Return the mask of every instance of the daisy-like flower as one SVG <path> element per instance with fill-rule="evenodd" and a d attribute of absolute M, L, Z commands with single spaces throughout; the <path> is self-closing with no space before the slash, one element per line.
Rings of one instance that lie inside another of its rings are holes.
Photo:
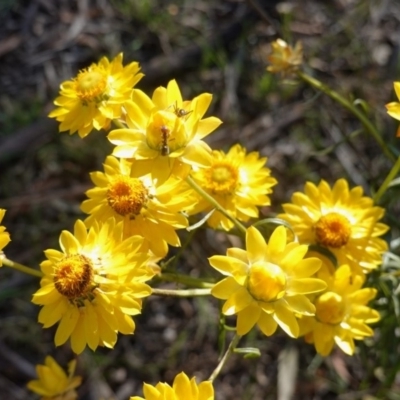
<path fill-rule="evenodd" d="M 263 333 L 268 336 L 272 335 L 276 330 L 278 325 L 291 337 L 298 337 L 299 331 L 296 315 L 314 315 L 316 309 L 305 294 L 320 292 L 326 288 L 326 284 L 322 280 L 310 277 L 321 267 L 321 261 L 316 258 L 303 259 L 307 252 L 308 246 L 294 242 L 287 244 L 286 228 L 280 226 L 274 230 L 267 244 L 259 231 L 253 227 L 247 228 L 246 239 L 246 250 L 238 248 L 231 248 L 227 250 L 227 256 L 214 256 L 209 259 L 211 265 L 220 272 L 227 277 L 215 285 L 210 293 L 217 298 L 226 300 L 221 311 L 226 315 L 237 314 L 237 334 L 242 335 L 248 333 L 256 323 Z"/>
<path fill-rule="evenodd" d="M 74 227 L 74 234 L 67 231 L 61 232 L 60 241 L 62 252 L 51 249 L 44 251 L 47 258 L 40 266 L 44 275 L 41 281 L 41 287 L 33 296 L 32 303 L 43 306 L 37 319 L 47 328 L 59 322 L 55 337 L 56 346 L 63 345 L 70 337 L 72 350 L 79 355 L 87 345 L 94 351 L 98 346 L 114 347 L 117 339 L 117 333 L 132 334 L 136 328 L 131 316 L 141 314 L 142 298 L 151 295 L 151 288 L 144 283 L 155 274 L 147 265 L 148 255 L 137 251 L 143 244 L 143 239 L 137 236 L 123 240 L 123 225 L 110 218 L 105 224 L 95 224 L 88 230 L 82 221 L 78 220 Z"/>
<path fill-rule="evenodd" d="M 212 95 L 207 93 L 201 94 L 190 101 L 183 101 L 180 90 L 175 80 L 171 80 L 166 87 L 160 87 L 155 90 L 151 99 L 143 92 L 137 89 L 133 90 L 132 101 L 126 104 L 126 122 L 129 128 L 110 131 L 108 138 L 116 147 L 112 154 L 121 158 L 133 158 L 144 161 L 146 166 L 153 176 L 159 180 L 166 180 L 176 167 L 181 168 L 179 162 L 189 166 L 195 165 L 203 167 L 210 164 L 211 156 L 211 148 L 202 140 L 220 125 L 221 121 L 215 117 L 203 118 L 211 102 Z"/>
<path fill-rule="evenodd" d="M 362 340 L 373 335 L 373 331 L 367 324 L 373 323 L 379 321 L 380 317 L 379 312 L 367 306 L 368 302 L 375 298 L 377 291 L 373 288 L 362 288 L 364 281 L 364 277 L 360 275 L 354 275 L 348 265 L 342 265 L 335 271 L 333 276 L 325 273 L 326 279 L 328 286 L 325 292 L 316 296 L 313 302 L 316 309 L 315 316 L 311 317 L 307 316 L 299 320 L 302 335 L 306 334 L 305 338 L 307 342 L 314 343 L 317 352 L 323 356 L 329 355 L 335 343 L 348 355 L 353 355 L 355 350 L 354 340 Z"/>
<path fill-rule="evenodd" d="M 193 201 L 190 196 L 182 191 L 181 181 L 173 177 L 161 185 L 154 181 L 149 174 L 141 177 L 140 163 L 123 159 L 119 161 L 114 156 L 107 156 L 104 166 L 105 172 L 91 172 L 91 178 L 96 187 L 85 192 L 90 199 L 84 201 L 81 206 L 82 211 L 91 215 L 85 220 L 86 226 L 91 226 L 97 221 L 105 221 L 111 217 L 123 222 L 124 236 L 140 235 L 144 238 L 151 251 L 157 256 L 164 257 L 168 251 L 168 244 L 175 246 L 180 246 L 180 240 L 175 230 L 187 227 L 188 223 L 187 219 L 180 211 L 188 207 Z"/>
<path fill-rule="evenodd" d="M 2 265 L 2 250 L 10 241 L 10 236 L 8 232 L 5 232 L 6 228 L 5 227 L 0 225 L 0 268 Z M 2 209 L 0 209 L 0 224 L 5 214 L 6 210 Z"/>
<path fill-rule="evenodd" d="M 45 364 L 36 366 L 37 375 L 39 379 L 28 382 L 27 387 L 32 391 L 40 395 L 42 400 L 73 400 L 77 399 L 77 393 L 75 390 L 81 383 L 82 378 L 79 376 L 74 376 L 76 365 L 76 359 L 68 363 L 68 376 L 65 372 L 55 360 L 50 356 L 45 357 Z"/>
<path fill-rule="evenodd" d="M 289 74 L 294 72 L 298 70 L 302 63 L 303 59 L 303 51 L 301 42 L 297 42 L 295 46 L 293 47 L 289 45 L 282 39 L 278 39 L 271 43 L 272 48 L 272 52 L 267 58 L 271 65 L 267 67 L 267 70 L 272 73 L 277 73 L 281 72 L 284 74 Z"/>
<path fill-rule="evenodd" d="M 130 400 L 159 400 L 163 399 L 174 400 L 214 400 L 214 390 L 211 381 L 204 381 L 199 384 L 197 384 L 194 377 L 190 380 L 184 372 L 182 372 L 175 377 L 172 387 L 166 383 L 159 382 L 156 386 L 154 386 L 144 383 L 143 388 L 144 398 L 139 396 L 130 397 Z"/>
<path fill-rule="evenodd" d="M 59 131 L 67 131 L 71 134 L 77 132 L 81 138 L 85 137 L 94 129 L 99 130 L 108 128 L 111 120 L 121 117 L 124 103 L 131 98 L 132 88 L 144 75 L 139 72 L 140 68 L 138 62 L 133 62 L 124 67 L 122 63 L 124 54 L 120 53 L 111 62 L 104 56 L 98 63 L 80 71 L 76 77 L 71 80 L 63 82 L 60 86 L 60 96 L 55 99 L 54 104 L 58 107 L 50 113 L 49 117 L 54 118 L 60 122 Z"/>
<path fill-rule="evenodd" d="M 400 121 L 400 103 L 398 102 L 391 102 L 385 105 L 388 113 L 391 117 L 395 119 Z M 394 82 L 394 89 L 398 99 L 400 99 L 400 82 Z M 395 136 L 400 137 L 400 125 Z"/>
<path fill-rule="evenodd" d="M 221 206 L 225 208 L 231 216 L 241 221 L 247 221 L 251 218 L 257 218 L 259 214 L 258 206 L 263 206 L 270 205 L 270 199 L 268 196 L 272 191 L 272 187 L 278 182 L 270 176 L 270 170 L 264 166 L 268 158 L 259 158 L 259 152 L 252 152 L 246 155 L 246 149 L 238 144 L 232 147 L 226 155 L 223 151 L 214 150 L 212 154 L 212 162 L 210 167 L 198 169 L 190 174 L 197 184 L 218 202 Z M 232 221 L 218 211 L 215 211 L 206 222 L 213 228 L 221 227 L 226 230 L 232 229 L 233 225 Z M 202 211 L 210 211 L 213 206 L 204 198 L 199 195 L 198 201 L 194 208 L 190 210 L 190 214 L 194 214 Z"/>
<path fill-rule="evenodd" d="M 338 265 L 349 264 L 355 273 L 367 272 L 378 267 L 382 261 L 382 255 L 387 249 L 387 243 L 379 237 L 388 231 L 389 227 L 383 223 L 377 222 L 384 216 L 384 209 L 373 205 L 373 200 L 363 195 L 362 187 L 358 186 L 350 190 L 347 181 L 343 179 L 339 179 L 332 188 L 323 179 L 317 186 L 310 182 L 306 183 L 304 193 L 297 192 L 292 195 L 292 203 L 282 205 L 285 213 L 277 216 L 290 223 L 300 242 L 306 244 L 316 244 L 328 249 L 336 256 Z"/>

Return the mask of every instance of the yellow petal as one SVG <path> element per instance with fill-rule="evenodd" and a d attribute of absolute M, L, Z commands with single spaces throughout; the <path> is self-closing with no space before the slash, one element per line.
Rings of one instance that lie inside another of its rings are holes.
<path fill-rule="evenodd" d="M 81 246 L 75 237 L 68 231 L 65 230 L 61 233 L 59 241 L 62 251 L 66 254 L 78 254 Z"/>
<path fill-rule="evenodd" d="M 376 322 L 380 320 L 380 316 L 379 312 L 369 307 L 362 305 L 353 305 L 351 313 L 351 316 L 358 319 L 362 320 L 366 323 L 372 323 Z"/>
<path fill-rule="evenodd" d="M 222 124 L 221 120 L 215 117 L 210 117 L 200 120 L 198 123 L 196 131 L 196 138 L 198 139 L 202 139 L 208 135 L 216 129 Z"/>
<path fill-rule="evenodd" d="M 235 258 L 225 256 L 217 255 L 209 258 L 209 261 L 212 267 L 216 268 L 221 274 L 229 276 L 233 276 L 241 278 L 246 278 L 248 270 L 248 265 L 241 261 Z"/>
<path fill-rule="evenodd" d="M 315 313 L 315 307 L 307 297 L 302 295 L 286 297 L 285 298 L 289 308 L 294 312 L 300 314 L 309 316 L 313 316 Z"/>
<path fill-rule="evenodd" d="M 286 291 L 288 295 L 302 294 L 306 294 L 319 292 L 324 290 L 327 288 L 327 284 L 323 281 L 319 279 L 315 278 L 303 278 L 299 279 L 289 279 L 288 284 Z"/>
<path fill-rule="evenodd" d="M 278 325 L 276 321 L 274 320 L 272 316 L 264 312 L 263 312 L 260 317 L 258 321 L 258 325 L 261 331 L 267 336 L 271 336 L 276 330 Z"/>
<path fill-rule="evenodd" d="M 75 328 L 80 316 L 79 310 L 75 307 L 71 306 L 68 311 L 61 320 L 56 332 L 55 338 L 55 342 L 56 346 L 60 346 L 66 342 Z"/>
<path fill-rule="evenodd" d="M 225 315 L 232 315 L 237 313 L 250 305 L 254 300 L 245 288 L 242 288 L 235 292 L 234 292 L 224 304 L 222 310 Z"/>
<path fill-rule="evenodd" d="M 236 258 L 240 260 L 244 263 L 248 264 L 248 260 L 247 251 L 239 248 L 228 248 L 227 251 L 227 256 L 230 257 Z"/>
<path fill-rule="evenodd" d="M 246 237 L 246 247 L 248 255 L 249 262 L 252 264 L 261 261 L 265 260 L 267 253 L 267 246 L 263 237 L 261 233 L 254 227 L 247 228 Z"/>
<path fill-rule="evenodd" d="M 86 346 L 86 342 L 84 318 L 81 315 L 74 329 L 71 334 L 71 347 L 73 351 L 77 354 L 78 354 L 82 353 Z"/>
<path fill-rule="evenodd" d="M 339 336 L 335 336 L 334 339 L 336 343 L 340 348 L 343 352 L 349 355 L 353 355 L 355 350 L 355 346 L 354 341 L 350 334 L 346 334 L 346 335 Z"/>
<path fill-rule="evenodd" d="M 292 268 L 297 266 L 303 259 L 308 250 L 308 246 L 306 245 L 298 245 L 292 249 L 287 253 L 284 255 L 279 264 L 283 269 L 287 270 L 291 270 Z M 286 233 L 286 229 L 284 229 L 285 235 Z M 286 235 L 285 237 L 285 245 L 286 243 Z M 319 265 L 321 264 L 320 262 Z"/>
<path fill-rule="evenodd" d="M 201 382 L 198 386 L 198 399 L 205 400 L 214 400 L 214 389 L 212 385 L 212 382 L 208 381 L 203 381 L 205 382 Z"/>
<path fill-rule="evenodd" d="M 334 327 L 329 326 L 324 324 L 317 323 L 314 329 L 314 342 L 316 350 L 320 355 L 325 356 L 329 355 L 334 345 Z"/>
<path fill-rule="evenodd" d="M 236 325 L 238 335 L 244 335 L 248 333 L 254 326 L 258 321 L 261 315 L 262 311 L 255 301 L 247 307 L 245 309 L 238 313 L 237 322 L 237 327 Z"/>
<path fill-rule="evenodd" d="M 278 301 L 274 303 L 275 307 L 275 312 L 273 315 L 274 319 L 279 325 L 288 335 L 292 337 L 297 338 L 299 334 L 299 327 L 296 319 L 293 312 L 288 309 L 282 301 Z"/>
<path fill-rule="evenodd" d="M 241 285 L 240 285 L 236 282 L 234 278 L 230 277 L 228 277 L 215 284 L 211 291 L 211 294 L 215 297 L 219 299 L 228 299 L 230 295 L 241 288 Z"/>
<path fill-rule="evenodd" d="M 286 242 L 287 238 L 286 229 L 284 226 L 280 226 L 275 229 L 270 238 L 268 242 L 268 252 L 272 260 L 276 257 L 279 257 L 284 250 L 286 246 Z"/>
<path fill-rule="evenodd" d="M 168 82 L 167 89 L 167 104 L 170 105 L 176 105 L 177 107 L 181 107 L 182 103 L 182 98 L 180 90 L 176 80 L 172 80 Z"/>
<path fill-rule="evenodd" d="M 295 265 L 291 268 L 290 269 L 292 276 L 294 275 L 294 277 L 299 278 L 304 278 L 309 277 L 315 274 L 320 268 L 322 263 L 321 260 L 315 257 L 310 257 L 300 261 L 297 265 Z"/>
<path fill-rule="evenodd" d="M 186 163 L 203 168 L 211 165 L 212 156 L 211 155 L 211 151 L 208 146 L 203 142 L 199 141 L 197 142 L 191 143 L 186 146 L 184 153 L 181 157 L 181 160 Z"/>

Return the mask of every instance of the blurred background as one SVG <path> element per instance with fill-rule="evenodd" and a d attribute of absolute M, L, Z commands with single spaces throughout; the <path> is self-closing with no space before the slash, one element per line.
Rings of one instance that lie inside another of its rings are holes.
<path fill-rule="evenodd" d="M 79 207 L 90 185 L 89 172 L 102 169 L 104 158 L 113 151 L 105 132 L 94 132 L 84 139 L 59 132 L 57 123 L 47 118 L 61 83 L 103 56 L 111 58 L 123 51 L 125 63 L 139 61 L 145 76 L 136 86 L 150 95 L 156 87 L 176 78 L 186 100 L 204 92 L 213 93 L 213 101 L 208 114 L 221 118 L 224 124 L 206 139 L 213 149 L 228 150 L 231 145 L 238 143 L 269 158 L 267 165 L 279 182 L 274 189 L 271 208 L 262 210 L 263 215 L 279 212 L 282 202 L 288 202 L 293 191 L 302 190 L 307 179 L 316 183 L 322 178 L 331 183 L 342 176 L 353 185 L 361 185 L 369 196 L 378 189 L 391 166 L 375 142 L 363 131 L 359 122 L 330 99 L 299 82 L 269 74 L 265 70 L 271 42 L 280 36 L 292 44 L 301 39 L 304 48 L 305 70 L 350 99 L 356 100 L 378 127 L 386 143 L 398 154 L 397 123 L 386 114 L 384 104 L 395 100 L 393 81 L 400 80 L 400 3 L 396 0 L 302 0 L 281 2 L 277 0 L 0 0 L 0 207 L 7 210 L 3 223 L 11 234 L 12 242 L 5 248 L 8 258 L 36 268 L 43 259 L 43 249 L 58 248 L 59 233 L 64 229 L 71 230 L 76 219 L 84 217 Z M 400 377 L 398 295 L 392 291 L 376 305 L 386 318 L 377 326 L 375 338 L 361 344 L 357 355 L 349 357 L 338 351 L 325 359 L 316 356 L 314 349 L 301 340 L 293 341 L 280 332 L 269 339 L 254 330 L 242 340 L 242 345 L 260 348 L 261 357 L 253 360 L 234 355 L 215 383 L 217 400 L 285 400 L 279 388 L 289 385 L 295 389 L 294 399 L 400 399 Z M 152 297 L 145 302 L 142 315 L 135 319 L 137 327 L 134 337 L 120 337 L 115 349 L 83 352 L 78 361 L 78 373 L 84 377 L 79 399 L 124 399 L 141 394 L 142 383 L 172 382 L 175 375 L 182 370 L 204 381 L 217 365 L 219 353 L 218 340 L 219 303 L 214 299 L 205 298 L 177 300 Z M 68 347 L 53 348 L 54 329 L 43 330 L 36 322 L 39 309 L 29 302 L 38 285 L 38 280 L 4 268 L 0 272 L 0 397 L 7 400 L 36 399 L 25 388 L 26 382 L 36 377 L 34 366 L 50 353 L 63 367 L 73 356 Z M 180 271 L 195 276 L 216 276 L 209 268 L 206 255 L 224 254 L 227 244 L 232 245 L 234 238 L 200 229 L 181 260 Z M 381 201 L 388 211 L 385 222 L 392 226 L 392 237 L 398 237 L 399 191 L 393 188 Z"/>

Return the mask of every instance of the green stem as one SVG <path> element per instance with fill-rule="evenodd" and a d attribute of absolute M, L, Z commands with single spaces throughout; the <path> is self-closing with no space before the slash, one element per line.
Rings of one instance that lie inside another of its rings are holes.
<path fill-rule="evenodd" d="M 234 351 L 241 338 L 241 336 L 236 334 L 233 338 L 227 350 L 217 366 L 211 375 L 209 379 L 212 383 L 213 382 L 220 372 L 226 363 L 230 356 Z"/>
<path fill-rule="evenodd" d="M 375 203 L 379 203 L 380 200 L 382 196 L 383 196 L 392 180 L 396 177 L 400 170 L 400 157 L 399 157 L 382 184 L 374 196 L 373 199 Z"/>
<path fill-rule="evenodd" d="M 161 272 L 163 273 L 159 276 L 157 278 L 163 281 L 169 282 L 173 282 L 186 285 L 186 286 L 190 286 L 206 288 L 212 288 L 214 285 L 214 283 L 208 282 L 204 282 L 204 280 L 203 279 L 195 278 L 185 275 L 179 274 L 174 272 L 170 273 L 166 272 Z"/>
<path fill-rule="evenodd" d="M 15 262 L 6 258 L 2 258 L 1 261 L 3 266 L 6 266 L 17 270 L 26 274 L 41 278 L 43 277 L 43 273 L 40 271 L 31 268 Z"/>
<path fill-rule="evenodd" d="M 174 290 L 162 289 L 156 288 L 152 288 L 152 294 L 155 295 L 163 296 L 184 297 L 188 297 L 207 296 L 211 294 L 211 289 L 194 289 Z"/>
<path fill-rule="evenodd" d="M 297 74 L 301 79 L 316 89 L 324 93 L 330 97 L 341 105 L 353 114 L 362 124 L 364 128 L 376 141 L 382 149 L 384 153 L 391 161 L 395 162 L 395 157 L 389 150 L 377 129 L 359 109 L 349 101 L 338 93 L 318 80 L 301 71 L 298 71 Z"/>
<path fill-rule="evenodd" d="M 231 220 L 234 224 L 242 233 L 246 234 L 246 230 L 245 226 L 240 223 L 237 219 L 230 215 L 226 209 L 221 206 L 216 200 L 201 188 L 192 178 L 193 177 L 188 176 L 187 178 L 186 176 L 186 182 L 196 191 L 204 198 L 215 207 L 216 210 L 220 212 L 226 217 Z"/>

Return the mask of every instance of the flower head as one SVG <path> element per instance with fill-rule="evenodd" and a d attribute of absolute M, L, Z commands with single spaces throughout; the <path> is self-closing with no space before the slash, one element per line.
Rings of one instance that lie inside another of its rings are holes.
<path fill-rule="evenodd" d="M 132 88 L 144 75 L 139 72 L 140 68 L 138 62 L 133 62 L 124 67 L 122 64 L 123 56 L 121 52 L 111 63 L 106 57 L 101 58 L 100 62 L 80 71 L 78 75 L 71 80 L 63 82 L 60 87 L 60 95 L 53 103 L 58 107 L 50 113 L 49 117 L 54 118 L 61 123 L 59 127 L 59 131 L 67 131 L 71 134 L 78 132 L 79 136 L 83 138 L 93 130 L 107 129 L 111 120 L 121 117 L 124 103 L 131 98 Z"/>
<path fill-rule="evenodd" d="M 159 382 L 156 386 L 153 386 L 145 383 L 143 386 L 144 397 L 135 396 L 130 398 L 130 400 L 159 400 L 163 399 L 174 400 L 214 400 L 214 390 L 211 381 L 205 381 L 197 384 L 194 377 L 190 380 L 184 372 L 182 372 L 175 377 L 172 387 L 166 383 Z"/>
<path fill-rule="evenodd" d="M 212 98 L 211 94 L 204 93 L 189 101 L 183 101 L 180 90 L 175 80 L 171 80 L 166 87 L 160 87 L 155 90 L 151 99 L 142 91 L 135 89 L 132 96 L 132 101 L 126 104 L 126 121 L 129 128 L 113 130 L 108 136 L 109 140 L 116 145 L 112 155 L 122 158 L 132 158 L 147 161 L 148 171 L 156 178 L 161 181 L 166 180 L 173 171 L 182 163 L 190 167 L 194 165 L 203 167 L 210 164 L 211 156 L 211 149 L 202 139 L 218 127 L 222 122 L 216 117 L 203 118 L 210 104 Z"/>
<path fill-rule="evenodd" d="M 400 121 L 400 103 L 398 102 L 391 102 L 387 104 L 386 105 L 387 113 L 392 117 L 395 119 Z M 394 88 L 398 99 L 400 99 L 400 82 L 394 82 Z M 395 136 L 400 137 L 400 125 Z"/>
<path fill-rule="evenodd" d="M 72 360 L 68 365 L 68 376 L 65 372 L 55 360 L 50 356 L 45 357 L 45 364 L 36 366 L 37 375 L 39 379 L 28 382 L 27 387 L 32 391 L 42 396 L 40 400 L 73 400 L 77 399 L 77 393 L 75 390 L 81 383 L 81 377 L 74 375 L 76 364 L 76 360 Z"/>
<path fill-rule="evenodd" d="M 154 181 L 149 174 L 141 177 L 140 163 L 123 159 L 119 161 L 114 156 L 108 156 L 104 165 L 105 172 L 91 172 L 91 177 L 96 187 L 85 192 L 90 199 L 84 201 L 81 206 L 82 210 L 90 215 L 85 221 L 86 226 L 91 226 L 97 221 L 106 221 L 110 216 L 123 223 L 124 237 L 135 235 L 141 235 L 152 252 L 159 257 L 164 257 L 167 253 L 169 244 L 173 246 L 180 246 L 180 240 L 174 229 L 187 228 L 188 222 L 186 218 L 180 211 L 191 203 L 192 199 L 181 190 L 181 181 L 172 177 L 162 185 Z"/>
<path fill-rule="evenodd" d="M 375 298 L 377 291 L 372 288 L 361 288 L 364 282 L 364 277 L 360 275 L 354 275 L 348 265 L 342 265 L 335 271 L 333 276 L 327 274 L 328 279 L 326 281 L 328 286 L 325 292 L 316 296 L 313 301 L 316 309 L 314 317 L 308 316 L 301 318 L 299 322 L 302 334 L 306 334 L 306 341 L 314 344 L 318 353 L 324 356 L 329 355 L 335 343 L 348 355 L 353 355 L 355 348 L 354 340 L 360 340 L 373 335 L 373 331 L 367 324 L 373 323 L 379 321 L 380 317 L 379 313 L 375 310 L 370 308 L 366 305 L 369 301 Z"/>
<path fill-rule="evenodd" d="M 292 195 L 292 203 L 282 205 L 285 213 L 278 216 L 291 224 L 300 242 L 306 244 L 316 244 L 328 249 L 336 256 L 338 265 L 349 264 L 355 272 L 370 271 L 382 263 L 382 254 L 388 249 L 385 241 L 379 238 L 390 228 L 386 225 L 378 221 L 384 216 L 384 209 L 373 205 L 373 200 L 363 195 L 363 189 L 359 186 L 349 190 L 347 180 L 339 179 L 332 188 L 323 180 L 317 187 L 310 182 L 306 183 L 304 193 L 297 192 Z"/>
<path fill-rule="evenodd" d="M 10 236 L 8 232 L 5 232 L 5 228 L 6 229 L 4 226 L 0 226 L 0 266 L 2 266 L 2 262 L 1 251 L 10 241 Z M 5 214 L 6 210 L 2 209 L 0 209 L 0 224 Z"/>
<path fill-rule="evenodd" d="M 271 43 L 272 49 L 272 53 L 266 59 L 272 64 L 266 68 L 270 73 L 277 73 L 281 72 L 284 74 L 289 74 L 298 70 L 302 63 L 303 54 L 301 41 L 296 43 L 295 47 L 288 45 L 283 39 L 278 39 Z"/>
<path fill-rule="evenodd" d="M 249 332 L 256 323 L 265 335 L 271 336 L 279 325 L 289 336 L 298 337 L 299 331 L 296 315 L 314 315 L 316 309 L 305 295 L 322 291 L 326 288 L 326 284 L 322 280 L 310 277 L 320 268 L 321 262 L 318 258 L 303 259 L 309 247 L 294 242 L 287 244 L 286 228 L 279 226 L 272 234 L 267 244 L 259 231 L 253 227 L 247 228 L 246 239 L 246 251 L 239 248 L 229 248 L 226 256 L 214 256 L 209 259 L 211 265 L 227 277 L 214 286 L 211 293 L 218 298 L 227 300 L 223 306 L 222 312 L 226 315 L 238 314 L 237 325 L 237 334 L 243 335 Z"/>
<path fill-rule="evenodd" d="M 257 218 L 259 214 L 257 206 L 265 206 L 270 204 L 270 199 L 268 196 L 272 191 L 272 187 L 278 182 L 270 176 L 270 170 L 265 167 L 266 158 L 259 158 L 259 153 L 255 152 L 246 154 L 246 149 L 237 144 L 230 149 L 226 155 L 223 151 L 214 150 L 212 154 L 212 159 L 211 166 L 197 170 L 191 174 L 196 183 L 211 196 L 234 217 L 242 221 L 247 221 L 251 218 Z M 230 230 L 233 226 L 232 221 L 218 211 L 215 211 L 207 221 L 209 226 L 216 228 L 220 226 L 226 230 Z M 208 201 L 202 197 L 198 195 L 198 199 L 194 208 L 189 212 L 192 214 L 204 211 L 209 211 L 213 208 Z"/>
<path fill-rule="evenodd" d="M 41 281 L 41 287 L 33 296 L 33 304 L 43 305 L 38 320 L 47 328 L 59 322 L 55 337 L 56 346 L 62 345 L 71 337 L 72 350 L 79 355 L 87 345 L 94 351 L 99 345 L 113 348 L 117 338 L 117 333 L 132 334 L 136 328 L 131 316 L 141 314 L 142 298 L 151 294 L 151 288 L 144 283 L 155 274 L 146 264 L 149 256 L 138 251 L 144 242 L 140 237 L 134 236 L 123 240 L 123 223 L 115 223 L 113 218 L 102 224 L 95 223 L 88 231 L 82 220 L 75 223 L 74 234 L 67 231 L 61 232 L 60 241 L 62 252 L 50 249 L 45 251 L 47 259 L 40 265 L 44 276 Z"/>

